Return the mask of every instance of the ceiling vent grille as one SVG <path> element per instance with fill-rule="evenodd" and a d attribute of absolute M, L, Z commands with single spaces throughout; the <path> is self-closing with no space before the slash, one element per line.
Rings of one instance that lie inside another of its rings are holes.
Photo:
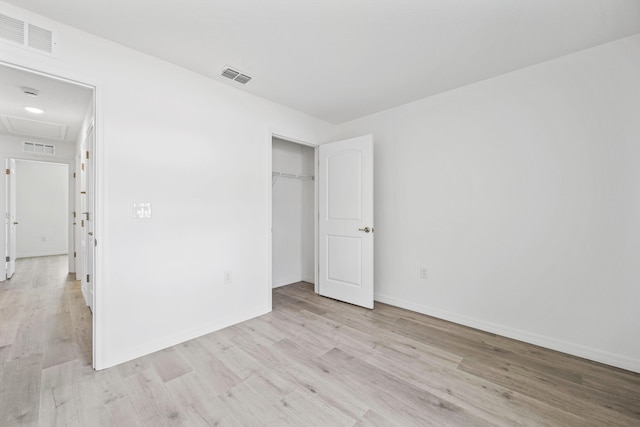
<path fill-rule="evenodd" d="M 23 151 L 27 153 L 41 154 L 48 155 L 55 155 L 55 146 L 51 144 L 47 144 L 39 143 L 24 141 L 23 146 Z"/>
<path fill-rule="evenodd" d="M 28 24 L 28 46 L 35 49 L 48 53 L 53 53 L 53 35 L 52 31 L 36 26 L 32 24 Z"/>
<path fill-rule="evenodd" d="M 25 41 L 24 26 L 25 22 L 2 14 L 0 14 L 0 38 L 9 41 L 23 45 Z"/>
<path fill-rule="evenodd" d="M 223 76 L 230 79 L 242 84 L 248 83 L 252 78 L 252 77 L 248 75 L 234 69 L 230 67 L 226 66 L 223 70 L 221 74 Z"/>
<path fill-rule="evenodd" d="M 11 42 L 30 49 L 49 54 L 53 54 L 56 43 L 53 31 L 47 29 L 0 13 L 0 40 Z"/>

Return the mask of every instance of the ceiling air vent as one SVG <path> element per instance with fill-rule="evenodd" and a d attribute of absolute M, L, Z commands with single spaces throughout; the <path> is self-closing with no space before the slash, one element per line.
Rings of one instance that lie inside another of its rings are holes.
<path fill-rule="evenodd" d="M 49 155 L 55 155 L 55 146 L 51 144 L 47 144 L 24 141 L 23 146 L 23 151 L 29 153 Z"/>
<path fill-rule="evenodd" d="M 223 70 L 221 74 L 223 76 L 242 84 L 248 83 L 252 78 L 251 76 L 242 73 L 238 71 L 227 66 Z"/>
<path fill-rule="evenodd" d="M 55 44 L 54 32 L 45 28 L 0 13 L 0 40 L 11 42 L 30 49 L 49 54 L 53 54 Z"/>
<path fill-rule="evenodd" d="M 2 14 L 0 14 L 0 38 L 9 41 L 24 45 L 25 40 L 24 27 L 25 22 Z"/>
<path fill-rule="evenodd" d="M 242 84 L 246 84 L 248 82 L 253 78 L 244 74 L 241 74 L 235 78 L 235 82 L 236 81 Z"/>
<path fill-rule="evenodd" d="M 28 46 L 35 49 L 48 53 L 53 53 L 53 35 L 52 31 L 30 24 L 28 24 Z"/>

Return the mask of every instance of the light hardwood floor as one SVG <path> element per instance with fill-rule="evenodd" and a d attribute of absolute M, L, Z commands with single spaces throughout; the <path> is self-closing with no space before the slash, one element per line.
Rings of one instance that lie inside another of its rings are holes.
<path fill-rule="evenodd" d="M 91 370 L 91 315 L 83 301 L 78 283 L 66 275 L 66 257 L 48 257 L 20 260 L 15 278 L 0 285 L 0 426 L 27 425 L 54 426 L 241 426 L 422 426 L 547 425 L 551 426 L 640 425 L 640 375 L 459 326 L 380 303 L 371 311 L 314 295 L 310 284 L 299 283 L 274 290 L 272 313 L 98 373 Z"/>

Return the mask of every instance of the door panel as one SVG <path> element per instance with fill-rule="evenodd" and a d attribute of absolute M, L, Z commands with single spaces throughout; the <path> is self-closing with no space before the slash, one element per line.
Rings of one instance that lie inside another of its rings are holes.
<path fill-rule="evenodd" d="M 362 287 L 362 239 L 358 238 L 328 235 L 327 240 L 328 266 L 327 264 L 327 278 L 334 282 L 339 282 L 344 285 L 349 285 L 358 287 Z"/>
<path fill-rule="evenodd" d="M 81 146 L 80 189 L 80 216 L 79 220 L 80 226 L 80 256 L 82 261 L 81 278 L 82 290 L 85 302 L 93 312 L 94 286 L 94 252 L 95 248 L 94 233 L 94 188 L 93 183 L 94 179 L 93 154 L 94 141 L 93 128 L 91 126 L 87 133 L 85 140 Z"/>
<path fill-rule="evenodd" d="M 355 150 L 349 150 L 334 154 L 326 159 L 328 170 L 328 186 L 327 190 L 331 197 L 327 198 L 327 204 L 328 208 L 327 217 L 330 220 L 339 220 L 341 219 L 362 220 L 362 196 L 361 198 L 362 185 L 361 181 L 362 175 L 362 152 Z"/>
<path fill-rule="evenodd" d="M 373 224 L 373 141 L 370 135 L 323 145 L 319 147 L 319 280 L 319 293 L 324 296 L 373 309 L 373 251 L 374 247 Z"/>

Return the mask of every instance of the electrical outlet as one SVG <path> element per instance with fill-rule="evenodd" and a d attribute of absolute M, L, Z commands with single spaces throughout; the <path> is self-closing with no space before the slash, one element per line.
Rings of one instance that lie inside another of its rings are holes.
<path fill-rule="evenodd" d="M 232 272 L 230 271 L 225 271 L 223 275 L 223 283 L 227 284 L 232 283 Z"/>
<path fill-rule="evenodd" d="M 423 266 L 424 267 L 420 267 L 420 272 L 419 270 L 420 278 L 423 279 L 427 279 L 428 277 L 428 268 Z"/>

